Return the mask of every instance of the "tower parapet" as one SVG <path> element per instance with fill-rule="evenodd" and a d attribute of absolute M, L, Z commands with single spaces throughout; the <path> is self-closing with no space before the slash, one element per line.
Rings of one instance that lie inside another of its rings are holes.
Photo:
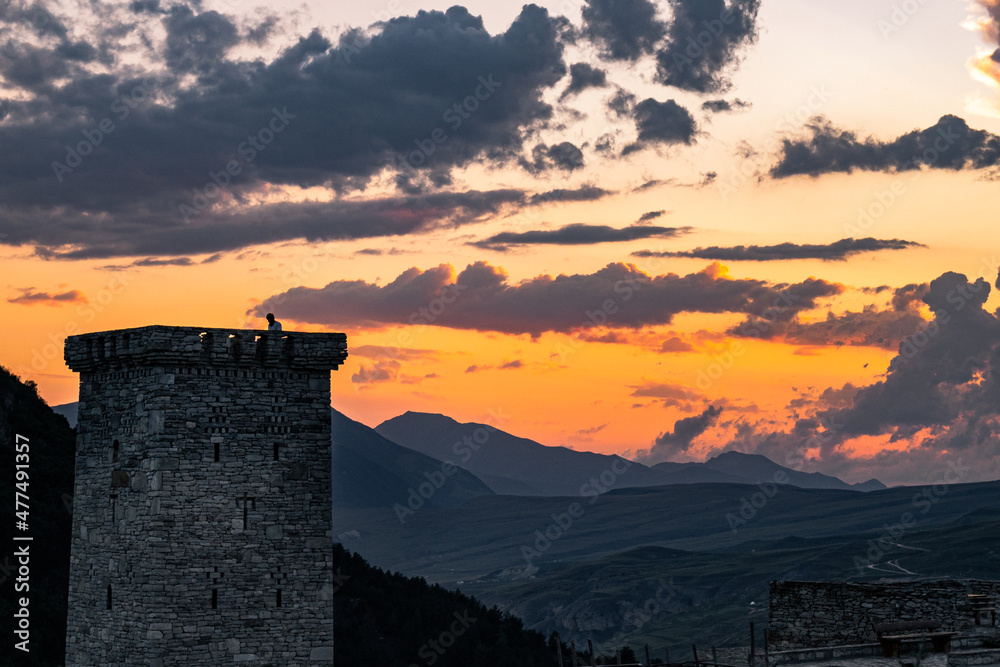
<path fill-rule="evenodd" d="M 195 667 L 235 664 L 299 667 L 333 664 L 333 609 L 330 375 L 347 357 L 346 334 L 154 326 L 72 336 L 66 340 L 64 355 L 69 368 L 80 373 L 80 386 L 66 664 L 108 667 L 189 665 Z"/>
<path fill-rule="evenodd" d="M 348 356 L 346 333 L 321 333 L 162 326 L 153 326 L 109 331 L 72 336 L 66 340 L 64 358 L 69 368 L 80 373 L 134 366 L 177 365 L 221 366 L 273 368 L 281 366 L 292 368 L 329 370 L 338 368 Z"/>

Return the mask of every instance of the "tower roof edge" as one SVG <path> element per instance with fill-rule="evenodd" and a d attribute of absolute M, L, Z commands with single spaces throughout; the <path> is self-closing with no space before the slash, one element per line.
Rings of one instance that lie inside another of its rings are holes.
<path fill-rule="evenodd" d="M 64 358 L 68 366 L 75 372 L 89 372 L 137 366 L 160 366 L 164 365 L 248 368 L 253 367 L 276 369 L 329 370 L 338 368 L 348 356 L 346 333 L 280 331 L 152 325 L 141 327 L 74 335 L 65 339 Z"/>

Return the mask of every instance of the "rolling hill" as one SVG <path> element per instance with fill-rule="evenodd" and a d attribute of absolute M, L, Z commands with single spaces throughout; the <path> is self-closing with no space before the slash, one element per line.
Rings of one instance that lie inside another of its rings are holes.
<path fill-rule="evenodd" d="M 600 647 L 649 644 L 654 650 L 689 651 L 691 643 L 720 646 L 745 644 L 748 620 L 766 623 L 768 582 L 775 579 L 871 581 L 926 577 L 995 578 L 1000 569 L 1000 482 L 901 487 L 868 493 L 782 486 L 757 509 L 751 503 L 758 486 L 715 484 L 619 489 L 590 500 L 582 497 L 537 498 L 494 496 L 478 498 L 456 509 L 427 509 L 402 527 L 365 510 L 335 516 L 335 525 L 355 528 L 345 543 L 373 563 L 461 589 L 524 618 L 528 627 L 547 633 L 558 629 L 564 640 L 594 638 Z M 655 613 L 644 612 L 652 600 Z"/>
<path fill-rule="evenodd" d="M 376 564 L 446 583 L 477 579 L 498 571 L 511 580 L 540 574 L 557 561 L 593 559 L 639 547 L 656 546 L 693 551 L 729 550 L 749 541 L 795 538 L 853 537 L 899 524 L 907 514 L 913 530 L 925 530 L 946 524 L 978 510 L 986 512 L 1000 504 L 1000 482 L 986 482 L 943 486 L 901 487 L 867 493 L 779 486 L 770 498 L 754 485 L 701 484 L 619 489 L 594 497 L 536 497 L 482 496 L 454 509 L 427 508 L 402 527 L 394 517 L 365 510 L 335 514 L 335 534 L 352 529 L 358 534 L 349 545 Z"/>

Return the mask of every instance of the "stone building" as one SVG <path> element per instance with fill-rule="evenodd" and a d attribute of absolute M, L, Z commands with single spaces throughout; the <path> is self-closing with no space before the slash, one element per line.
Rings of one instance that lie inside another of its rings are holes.
<path fill-rule="evenodd" d="M 973 617 L 962 609 L 971 594 L 991 596 L 995 599 L 1000 592 L 1000 581 L 964 579 L 921 580 L 872 583 L 789 581 L 771 581 L 769 591 L 769 635 L 772 649 L 780 651 L 820 647 L 860 645 L 877 641 L 872 624 L 927 619 L 939 621 L 945 630 L 968 631 L 973 627 Z"/>
<path fill-rule="evenodd" d="M 310 333 L 152 326 L 72 336 L 65 341 L 65 362 L 81 376 L 68 619 L 66 665 L 123 666 L 216 666 L 228 664 L 298 666 L 333 664 L 333 622 L 330 375 L 347 357 L 346 334 Z"/>

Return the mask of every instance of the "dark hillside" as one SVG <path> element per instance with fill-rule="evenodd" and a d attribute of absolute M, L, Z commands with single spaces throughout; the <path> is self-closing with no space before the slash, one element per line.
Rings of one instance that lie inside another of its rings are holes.
<path fill-rule="evenodd" d="M 23 383 L 6 369 L 0 366 L 0 442 L 3 448 L 2 471 L 0 475 L 0 521 L 3 525 L 4 545 L 14 545 L 12 533 L 15 529 L 15 491 L 28 491 L 28 531 L 17 531 L 19 535 L 34 537 L 29 544 L 30 574 L 27 591 L 16 591 L 11 580 L 18 577 L 12 549 L 5 546 L 5 554 L 0 561 L 0 580 L 3 596 L 0 600 L 0 614 L 10 624 L 16 611 L 15 600 L 26 595 L 29 599 L 30 623 L 30 653 L 18 655 L 16 664 L 10 656 L 14 649 L 5 648 L 0 664 L 35 665 L 49 667 L 63 664 L 64 657 L 75 451 L 75 434 L 64 417 L 55 413 L 39 396 L 33 382 Z M 28 446 L 27 487 L 15 488 L 15 466 L 16 442 L 24 442 L 26 437 Z M 13 643 L 13 626 L 6 634 L 9 648 Z"/>
<path fill-rule="evenodd" d="M 473 598 L 429 584 L 425 580 L 382 571 L 369 565 L 363 558 L 336 544 L 334 548 L 335 594 L 335 645 L 337 663 L 345 665 L 378 665 L 388 667 L 404 667 L 415 664 L 443 667 L 554 667 L 557 663 L 542 634 L 525 629 L 521 620 L 494 608 L 488 609 Z"/>

